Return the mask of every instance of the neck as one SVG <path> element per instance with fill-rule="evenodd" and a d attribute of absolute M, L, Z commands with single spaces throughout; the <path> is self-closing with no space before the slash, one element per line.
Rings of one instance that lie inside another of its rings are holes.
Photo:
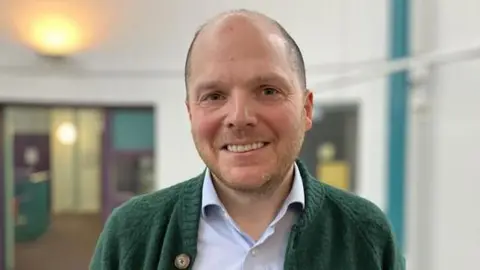
<path fill-rule="evenodd" d="M 268 226 L 275 217 L 282 206 L 291 189 L 294 177 L 294 166 L 292 165 L 290 169 L 283 176 L 277 185 L 269 189 L 268 192 L 244 192 L 231 189 L 217 183 L 216 190 L 219 197 L 230 216 L 238 225 L 242 229 L 254 239 L 258 238 Z"/>

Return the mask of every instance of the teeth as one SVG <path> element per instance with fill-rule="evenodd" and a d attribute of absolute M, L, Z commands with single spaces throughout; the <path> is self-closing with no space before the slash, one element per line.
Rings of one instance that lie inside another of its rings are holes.
<path fill-rule="evenodd" d="M 231 152 L 235 152 L 240 153 L 249 151 L 253 150 L 258 149 L 264 146 L 264 143 L 260 142 L 255 143 L 246 145 L 229 145 L 227 146 L 227 150 Z"/>

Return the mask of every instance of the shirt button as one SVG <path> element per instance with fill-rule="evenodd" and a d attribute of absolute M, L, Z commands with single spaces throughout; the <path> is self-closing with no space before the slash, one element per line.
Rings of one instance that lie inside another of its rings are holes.
<path fill-rule="evenodd" d="M 255 249 L 251 249 L 253 250 L 251 252 L 252 256 L 256 256 L 257 252 Z"/>

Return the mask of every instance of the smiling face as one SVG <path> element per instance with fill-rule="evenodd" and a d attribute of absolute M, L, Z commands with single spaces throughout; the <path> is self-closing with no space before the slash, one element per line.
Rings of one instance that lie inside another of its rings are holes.
<path fill-rule="evenodd" d="M 231 189 L 251 192 L 262 192 L 279 186 L 292 166 L 300 150 L 306 130 L 310 129 L 312 124 L 312 94 L 302 88 L 284 40 L 278 30 L 272 25 L 260 20 L 243 15 L 229 15 L 206 27 L 199 36 L 192 51 L 188 92 L 187 106 L 191 122 L 191 130 L 196 147 L 201 157 L 217 180 Z"/>

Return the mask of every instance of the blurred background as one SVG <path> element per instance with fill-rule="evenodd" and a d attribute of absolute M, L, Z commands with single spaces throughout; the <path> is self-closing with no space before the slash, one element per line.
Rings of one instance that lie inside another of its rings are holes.
<path fill-rule="evenodd" d="M 471 269 L 476 267 L 480 253 L 480 171 L 480 121 L 473 116 L 480 112 L 480 31 L 480 2 L 476 0 L 321 0 L 314 1 L 190 0 L 0 0 L 0 270 L 26 270 L 87 269 L 98 234 L 112 209 L 135 195 L 168 187 L 198 174 L 204 168 L 192 142 L 184 101 L 183 67 L 188 46 L 196 29 L 209 17 L 226 10 L 244 8 L 260 11 L 278 20 L 296 39 L 305 57 L 309 86 L 315 93 L 316 110 L 314 127 L 307 135 L 301 157 L 313 173 L 326 182 L 369 199 L 386 212 L 393 226 L 397 240 L 407 260 L 408 269 L 419 270 Z"/>

